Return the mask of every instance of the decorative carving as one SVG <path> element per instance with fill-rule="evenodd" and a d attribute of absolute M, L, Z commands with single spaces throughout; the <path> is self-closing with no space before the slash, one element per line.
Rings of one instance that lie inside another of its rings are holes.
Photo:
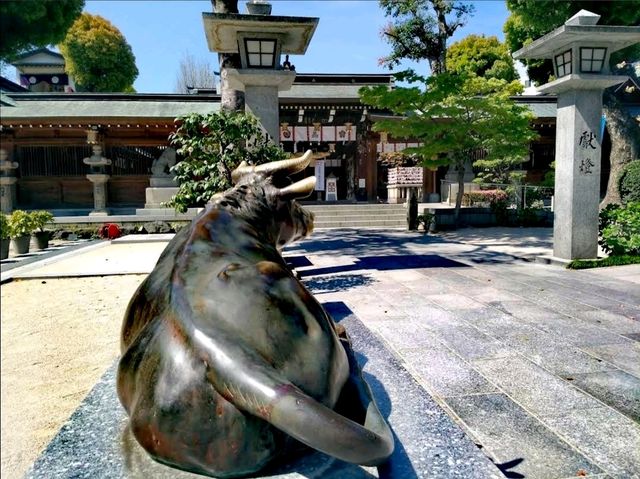
<path fill-rule="evenodd" d="M 288 175 L 304 170 L 312 159 L 309 151 L 303 157 L 254 167 L 244 164 L 233 172 L 235 187 L 214 197 L 209 206 L 167 246 L 156 266 L 132 298 L 124 319 L 121 340 L 122 353 L 118 373 L 118 395 L 130 418 L 132 433 L 149 454 L 160 462 L 189 471 L 226 478 L 250 475 L 276 460 L 285 460 L 300 451 L 300 442 L 346 461 L 374 466 L 387 460 L 393 449 L 393 437 L 372 398 L 368 385 L 364 382 L 346 334 L 337 327 L 318 302 L 288 268 L 279 251 L 286 244 L 312 232 L 313 216 L 294 201 L 312 193 L 316 181 L 313 176 L 289 185 Z"/>

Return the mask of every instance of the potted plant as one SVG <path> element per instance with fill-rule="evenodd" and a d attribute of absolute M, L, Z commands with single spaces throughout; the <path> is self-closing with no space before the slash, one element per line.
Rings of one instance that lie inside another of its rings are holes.
<path fill-rule="evenodd" d="M 31 235 L 34 229 L 33 226 L 33 220 L 31 214 L 22 210 L 15 210 L 11 215 L 9 219 L 10 236 L 13 241 L 15 249 L 17 254 L 25 254 L 29 252 L 29 248 Z"/>
<path fill-rule="evenodd" d="M 9 254 L 10 240 L 10 235 L 9 222 L 7 217 L 4 213 L 0 213 L 0 260 L 7 259 Z"/>
<path fill-rule="evenodd" d="M 50 236 L 50 231 L 45 231 L 44 226 L 53 221 L 53 215 L 49 211 L 43 210 L 38 210 L 30 213 L 32 220 L 32 227 L 34 231 L 33 236 L 35 237 L 37 248 L 41 250 L 48 247 Z"/>

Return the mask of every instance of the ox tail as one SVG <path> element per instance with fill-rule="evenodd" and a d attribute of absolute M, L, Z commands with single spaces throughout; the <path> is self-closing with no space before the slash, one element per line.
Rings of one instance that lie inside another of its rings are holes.
<path fill-rule="evenodd" d="M 348 462 L 372 466 L 381 464 L 390 456 L 394 448 L 393 435 L 372 398 L 370 390 L 361 376 L 350 347 L 346 345 L 351 370 L 350 385 L 360 402 L 359 408 L 365 411 L 363 424 L 345 417 L 309 396 L 285 379 L 256 353 L 218 331 L 214 334 L 194 328 L 191 332 L 197 350 L 204 353 L 208 379 L 219 393 L 239 409 L 263 419 L 282 431 L 310 447 Z"/>

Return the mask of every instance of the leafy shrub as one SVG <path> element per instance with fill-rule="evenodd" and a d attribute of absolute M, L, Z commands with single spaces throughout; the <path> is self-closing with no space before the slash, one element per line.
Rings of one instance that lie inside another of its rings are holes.
<path fill-rule="evenodd" d="M 287 155 L 282 149 L 268 140 L 255 117 L 244 113 L 222 111 L 206 115 L 193 113 L 176 119 L 177 129 L 169 137 L 172 145 L 177 147 L 177 153 L 184 159 L 171 168 L 179 185 L 179 191 L 168 204 L 180 212 L 184 212 L 190 207 L 203 207 L 214 194 L 232 187 L 231 173 L 243 160 L 250 164 L 255 164 L 284 159 Z"/>
<path fill-rule="evenodd" d="M 635 160 L 627 164 L 621 173 L 619 180 L 619 187 L 621 198 L 623 203 L 640 201 L 640 160 Z"/>
<path fill-rule="evenodd" d="M 32 221 L 33 231 L 38 230 L 42 232 L 45 225 L 52 222 L 54 217 L 53 214 L 48 211 L 44 210 L 37 210 L 28 214 L 32 217 Z"/>
<path fill-rule="evenodd" d="M 600 238 L 599 243 L 605 251 L 613 255 L 640 255 L 640 201 L 638 202 L 629 202 L 623 206 L 615 204 L 611 204 L 606 207 L 600 212 L 599 221 Z"/>
<path fill-rule="evenodd" d="M 492 190 L 480 190 L 468 192 L 463 194 L 463 205 L 470 206 L 480 203 L 487 204 L 491 207 L 492 204 L 507 200 L 507 194 L 505 191 L 498 189 Z"/>
<path fill-rule="evenodd" d="M 10 232 L 9 221 L 7 217 L 4 213 L 0 213 L 0 239 L 6 239 L 10 238 Z"/>
<path fill-rule="evenodd" d="M 541 208 L 526 207 L 524 208 L 517 209 L 516 214 L 516 221 L 517 225 L 522 226 L 536 226 L 542 223 L 537 213 Z"/>
<path fill-rule="evenodd" d="M 417 217 L 418 226 L 422 225 L 423 229 L 423 233 L 431 232 L 435 232 L 437 227 L 436 224 L 436 215 L 431 213 L 426 213 Z"/>
<path fill-rule="evenodd" d="M 21 210 L 15 210 L 9 218 L 9 223 L 10 237 L 15 238 L 30 235 L 36 229 L 33 220 L 33 216 L 28 212 Z"/>

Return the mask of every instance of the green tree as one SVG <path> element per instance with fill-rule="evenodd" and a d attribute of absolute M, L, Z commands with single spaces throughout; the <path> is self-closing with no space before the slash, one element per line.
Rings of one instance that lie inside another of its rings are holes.
<path fill-rule="evenodd" d="M 539 0 L 535 1 L 523 0 L 507 0 L 507 6 L 511 13 L 504 26 L 506 42 L 512 52 L 560 26 L 568 19 L 582 9 L 601 15 L 598 25 L 640 25 L 640 0 L 614 1 L 585 1 Z M 607 130 L 611 139 L 610 171 L 606 194 L 601 203 L 601 207 L 611 203 L 620 203 L 619 178 L 626 164 L 640 156 L 640 128 L 629 113 L 622 108 L 612 89 L 607 89 L 604 95 L 604 111 L 607 122 Z M 640 60 L 640 43 L 611 54 L 610 64 L 614 73 L 629 75 L 637 79 L 637 74 L 629 63 Z M 553 73 L 551 60 L 527 60 L 526 64 L 529 77 L 535 82 L 546 83 Z"/>
<path fill-rule="evenodd" d="M 215 89 L 216 87 L 214 68 L 208 60 L 196 59 L 191 53 L 185 53 L 180 61 L 179 71 L 176 77 L 175 87 L 174 91 L 177 93 L 189 93 L 190 88 Z"/>
<path fill-rule="evenodd" d="M 386 16 L 395 19 L 384 28 L 382 32 L 392 48 L 391 54 L 380 59 L 379 63 L 390 68 L 399 65 L 402 59 L 407 59 L 417 61 L 427 59 L 433 75 L 446 71 L 446 57 L 447 41 L 457 29 L 465 24 L 468 15 L 473 12 L 473 6 L 466 3 L 448 0 L 380 0 L 380 4 L 384 11 Z"/>
<path fill-rule="evenodd" d="M 84 13 L 72 25 L 59 48 L 65 59 L 67 72 L 73 77 L 79 91 L 98 92 L 116 92 L 129 91 L 138 75 L 138 70 L 135 64 L 135 57 L 130 46 L 120 31 L 104 18 Z"/>
<path fill-rule="evenodd" d="M 243 160 L 251 164 L 258 164 L 286 158 L 286 153 L 267 139 L 256 118 L 242 112 L 228 112 L 223 110 L 219 113 L 214 113 L 205 115 L 193 113 L 176 119 L 177 128 L 169 137 L 172 145 L 176 147 L 176 152 L 184 159 L 172 167 L 179 185 L 179 190 L 170 203 L 177 211 L 184 212 L 187 208 L 204 206 L 214 194 L 232 187 L 231 173 Z"/>
<path fill-rule="evenodd" d="M 494 36 L 474 35 L 472 34 L 450 45 L 447 50 L 446 56 L 447 70 L 453 72 L 468 72 L 482 77 L 502 79 L 508 82 L 516 81 L 519 77 L 510 53 L 506 45 L 502 43 Z"/>
<path fill-rule="evenodd" d="M 463 72 L 459 74 L 445 73 L 425 78 L 412 72 L 405 72 L 397 76 L 402 80 L 422 83 L 424 88 L 414 87 L 389 90 L 384 86 L 362 88 L 360 94 L 365 104 L 389 110 L 402 117 L 401 121 L 394 119 L 377 122 L 374 126 L 374 130 L 390 132 L 396 138 L 409 138 L 421 142 L 422 146 L 405 150 L 407 154 L 418 154 L 422 159 L 422 165 L 432 168 L 451 164 L 457 170 L 458 192 L 456 199 L 455 219 L 457 224 L 464 190 L 464 164 L 474 151 L 481 149 L 486 152 L 485 162 L 498 161 L 521 161 L 528 153 L 528 144 L 537 136 L 530 128 L 531 113 L 526 107 L 517 105 L 509 98 L 510 92 L 506 81 L 494 78 L 485 78 Z"/>
<path fill-rule="evenodd" d="M 0 60 L 11 61 L 16 55 L 29 50 L 57 43 L 65 37 L 67 31 L 74 21 L 81 13 L 84 6 L 84 0 L 59 0 L 53 1 L 31 0 L 2 0 L 0 4 Z"/>

